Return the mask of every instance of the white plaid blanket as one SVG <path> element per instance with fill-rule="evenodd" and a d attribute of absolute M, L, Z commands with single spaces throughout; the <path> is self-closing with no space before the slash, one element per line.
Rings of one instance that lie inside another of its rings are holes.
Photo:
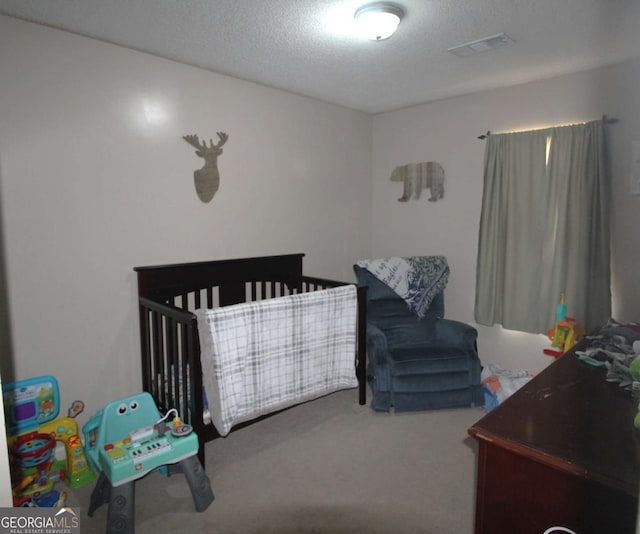
<path fill-rule="evenodd" d="M 203 380 L 213 422 L 220 435 L 226 435 L 235 424 L 342 389 L 357 387 L 355 372 L 357 295 L 354 284 L 334 288 L 207 310 L 197 310 Z"/>

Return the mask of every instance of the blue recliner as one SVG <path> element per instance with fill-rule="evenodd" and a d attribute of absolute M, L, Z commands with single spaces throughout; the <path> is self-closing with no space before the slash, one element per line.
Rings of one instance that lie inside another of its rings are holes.
<path fill-rule="evenodd" d="M 396 292 L 364 268 L 354 264 L 354 269 L 358 283 L 367 286 L 367 324 L 368 378 L 372 392 L 371 408 L 377 411 L 388 411 L 393 407 L 396 412 L 484 405 L 484 396 L 480 381 L 481 366 L 476 345 L 477 332 L 475 328 L 461 322 L 444 319 L 444 291 L 435 295 L 424 316 L 420 319 Z"/>

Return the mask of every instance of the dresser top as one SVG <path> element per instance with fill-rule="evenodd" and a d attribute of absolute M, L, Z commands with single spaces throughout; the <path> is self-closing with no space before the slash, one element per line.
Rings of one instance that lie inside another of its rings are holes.
<path fill-rule="evenodd" d="M 579 360 L 574 351 L 570 351 L 551 364 L 543 371 L 469 429 L 468 434 L 567 472 L 603 483 L 637 497 L 640 478 L 640 430 L 636 430 L 633 423 L 638 409 L 638 400 L 632 398 L 630 391 L 622 389 L 617 384 L 605 381 L 606 369 Z"/>

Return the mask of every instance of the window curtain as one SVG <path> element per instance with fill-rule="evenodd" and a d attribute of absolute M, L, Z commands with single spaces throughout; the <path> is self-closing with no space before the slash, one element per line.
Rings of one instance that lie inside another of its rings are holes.
<path fill-rule="evenodd" d="M 477 263 L 475 318 L 479 324 L 488 325 L 500 324 L 505 328 L 534 333 L 545 333 L 555 323 L 555 309 L 561 293 L 565 294 L 569 317 L 576 318 L 587 330 L 605 324 L 611 313 L 608 186 L 609 180 L 606 161 L 605 127 L 602 120 L 589 123 L 516 133 L 491 135 L 486 139 L 484 183 Z"/>

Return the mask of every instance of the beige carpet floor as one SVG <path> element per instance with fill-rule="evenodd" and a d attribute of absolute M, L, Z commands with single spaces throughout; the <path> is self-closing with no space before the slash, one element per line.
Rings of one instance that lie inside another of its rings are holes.
<path fill-rule="evenodd" d="M 380 414 L 358 405 L 356 390 L 339 392 L 274 415 L 206 445 L 206 468 L 215 496 L 214 502 L 202 513 L 196 513 L 185 478 L 179 474 L 166 478 L 157 471 L 136 482 L 135 507 L 135 532 L 140 533 L 334 533 L 440 533 L 465 534 L 473 532 L 476 460 L 476 445 L 466 430 L 485 414 L 482 408 L 466 408 L 402 414 Z M 106 532 L 107 504 L 101 506 L 90 519 L 87 514 L 92 485 L 69 492 L 69 505 L 81 507 L 82 533 Z"/>

